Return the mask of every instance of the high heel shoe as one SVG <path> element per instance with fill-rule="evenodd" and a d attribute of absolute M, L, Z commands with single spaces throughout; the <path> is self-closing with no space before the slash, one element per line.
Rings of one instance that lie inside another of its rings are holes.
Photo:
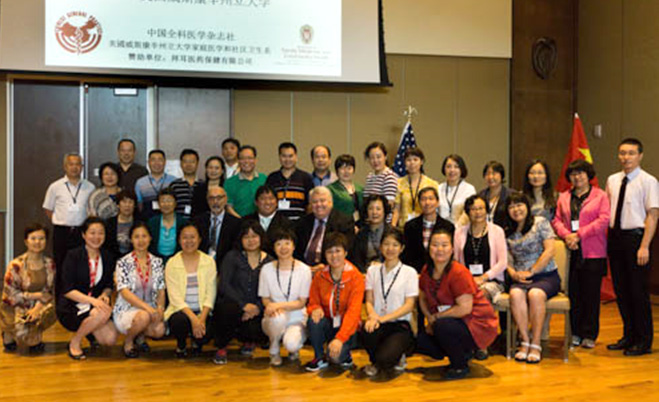
<path fill-rule="evenodd" d="M 80 354 L 74 355 L 71 351 L 70 346 L 70 342 L 68 345 L 67 343 L 67 348 L 68 356 L 72 359 L 77 361 L 86 360 L 87 357 L 83 350 Z"/>

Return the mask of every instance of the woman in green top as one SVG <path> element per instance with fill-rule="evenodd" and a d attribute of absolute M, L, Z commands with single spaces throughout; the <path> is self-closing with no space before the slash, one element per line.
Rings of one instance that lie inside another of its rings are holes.
<path fill-rule="evenodd" d="M 363 206 L 363 186 L 353 182 L 353 178 L 355 171 L 355 158 L 349 154 L 344 154 L 337 157 L 335 161 L 335 168 L 338 178 L 338 180 L 328 186 L 332 194 L 333 200 L 334 208 L 354 218 L 355 222 L 359 221 L 360 217 L 360 212 Z"/>

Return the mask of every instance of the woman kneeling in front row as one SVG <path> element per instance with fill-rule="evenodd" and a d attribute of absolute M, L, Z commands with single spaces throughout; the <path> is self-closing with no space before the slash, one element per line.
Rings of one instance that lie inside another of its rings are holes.
<path fill-rule="evenodd" d="M 371 364 L 366 366 L 364 370 L 368 376 L 375 376 L 379 370 L 387 370 L 394 368 L 400 371 L 404 370 L 406 363 L 405 356 L 414 350 L 414 337 L 411 327 L 412 312 L 414 309 L 419 292 L 417 271 L 412 267 L 402 264 L 399 258 L 404 248 L 404 241 L 402 232 L 398 230 L 389 228 L 383 233 L 380 248 L 385 263 L 374 264 L 369 267 L 366 277 L 366 306 L 368 317 L 362 332 L 362 342 L 369 355 Z"/>
<path fill-rule="evenodd" d="M 129 235 L 133 251 L 118 260 L 115 275 L 118 296 L 114 307 L 113 318 L 118 331 L 125 335 L 124 348 L 125 357 L 132 358 L 138 357 L 139 352 L 148 352 L 149 348 L 143 337 L 159 338 L 163 336 L 165 332 L 164 320 L 165 286 L 163 262 L 161 258 L 155 256 L 148 252 L 151 236 L 145 223 L 139 222 L 131 227 Z"/>
<path fill-rule="evenodd" d="M 111 319 L 112 309 L 110 302 L 115 263 L 109 252 L 101 249 L 105 239 L 105 227 L 103 221 L 97 217 L 91 217 L 86 219 L 82 226 L 82 235 L 85 245 L 69 251 L 62 265 L 62 274 L 58 300 L 56 306 L 57 315 L 60 322 L 66 329 L 75 333 L 68 346 L 68 354 L 72 359 L 81 360 L 87 358 L 81 347 L 82 338 L 92 334 L 100 344 L 111 346 L 116 343 L 117 332 Z"/>
<path fill-rule="evenodd" d="M 429 255 L 428 264 L 424 267 L 419 281 L 420 293 L 420 307 L 428 323 L 424 332 L 419 333 L 417 351 L 435 358 L 449 357 L 450 363 L 445 374 L 445 378 L 454 379 L 464 378 L 469 372 L 468 358 L 477 349 L 485 349 L 493 342 L 497 335 L 498 319 L 491 305 L 487 300 L 482 289 L 478 288 L 469 270 L 463 265 L 453 260 L 453 239 L 451 233 L 441 228 L 431 235 L 428 251 Z"/>
<path fill-rule="evenodd" d="M 340 364 L 344 368 L 350 368 L 353 364 L 350 352 L 356 342 L 356 332 L 359 327 L 361 319 L 361 311 L 364 294 L 364 280 L 362 275 L 355 266 L 346 259 L 348 246 L 348 241 L 342 233 L 328 233 L 325 237 L 323 247 L 327 264 L 324 269 L 316 274 L 311 285 L 307 310 L 310 315 L 308 326 L 310 341 L 314 351 L 314 359 L 304 367 L 309 371 L 317 371 L 328 366 L 329 362 Z M 328 353 L 325 354 L 324 345 L 328 343 Z"/>

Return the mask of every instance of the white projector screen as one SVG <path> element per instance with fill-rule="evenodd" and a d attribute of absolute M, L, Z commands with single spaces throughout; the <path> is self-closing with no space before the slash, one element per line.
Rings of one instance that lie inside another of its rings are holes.
<path fill-rule="evenodd" d="M 160 77 L 177 77 L 378 84 L 387 84 L 382 42 L 380 0 L 5 0 L 0 3 L 0 69 L 7 71 L 98 74 Z"/>

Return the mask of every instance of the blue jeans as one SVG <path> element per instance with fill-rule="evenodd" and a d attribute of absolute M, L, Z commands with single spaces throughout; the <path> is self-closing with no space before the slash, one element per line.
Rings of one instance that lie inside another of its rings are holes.
<path fill-rule="evenodd" d="M 325 317 L 318 323 L 316 323 L 309 317 L 307 325 L 309 335 L 309 339 L 314 351 L 316 360 L 325 356 L 324 344 L 331 342 L 334 339 L 340 328 L 333 328 L 333 319 Z M 346 361 L 350 358 L 350 352 L 355 342 L 356 334 L 353 334 L 349 340 L 344 343 L 338 359 L 332 363 L 342 363 Z"/>

